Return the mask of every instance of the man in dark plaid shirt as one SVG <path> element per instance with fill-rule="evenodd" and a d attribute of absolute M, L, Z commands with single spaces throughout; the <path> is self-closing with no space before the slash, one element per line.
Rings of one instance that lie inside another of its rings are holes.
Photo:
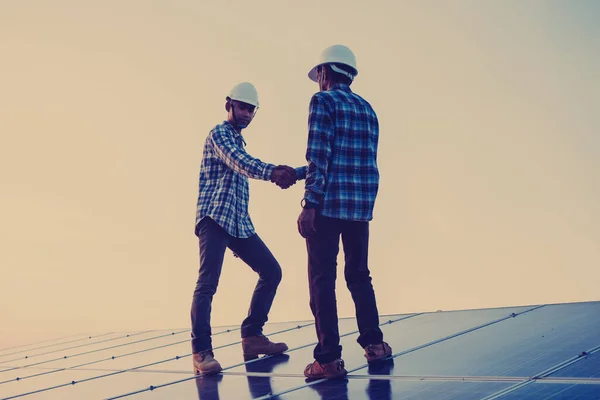
<path fill-rule="evenodd" d="M 255 358 L 260 354 L 279 354 L 288 349 L 286 343 L 273 343 L 262 334 L 262 329 L 267 320 L 282 275 L 280 265 L 255 231 L 248 212 L 249 190 L 248 178 L 270 180 L 285 189 L 296 181 L 296 171 L 291 167 L 268 164 L 248 154 L 244 148 L 245 142 L 240 132 L 251 123 L 258 105 L 257 91 L 251 83 L 243 82 L 234 87 L 227 98 L 225 107 L 228 113 L 228 119 L 211 130 L 205 142 L 200 174 L 195 233 L 199 237 L 200 257 L 200 269 L 191 307 L 193 361 L 195 374 L 212 374 L 221 371 L 221 366 L 214 358 L 211 339 L 210 314 L 212 300 L 217 288 L 226 249 L 230 249 L 260 276 L 253 294 L 248 314 L 241 327 L 242 345 L 245 360 Z"/>
<path fill-rule="evenodd" d="M 365 356 L 369 363 L 380 361 L 391 356 L 391 348 L 384 340 L 379 325 L 378 312 L 368 264 L 369 221 L 373 219 L 373 210 L 379 183 L 377 156 L 379 129 L 376 113 L 368 102 L 351 90 L 350 86 L 357 73 L 355 56 L 348 47 L 336 45 L 323 50 L 320 61 L 309 73 L 309 78 L 318 83 L 320 91 L 313 96 L 310 103 L 305 193 L 302 202 L 303 210 L 298 219 L 298 230 L 307 241 L 310 305 L 315 318 L 318 343 L 314 350 L 315 361 L 307 366 L 304 373 L 307 378 L 337 378 L 347 374 L 341 354 L 335 291 L 336 270 L 339 242 L 341 235 L 345 256 L 345 279 L 355 304 L 357 320 L 360 334 L 357 341 L 365 350 Z"/>

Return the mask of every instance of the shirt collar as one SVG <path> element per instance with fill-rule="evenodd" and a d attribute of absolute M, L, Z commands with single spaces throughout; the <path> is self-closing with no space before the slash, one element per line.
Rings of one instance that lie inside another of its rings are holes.
<path fill-rule="evenodd" d="M 352 91 L 349 85 L 340 83 L 338 83 L 334 85 L 328 90 L 339 90 L 347 92 L 351 92 Z"/>
<path fill-rule="evenodd" d="M 228 120 L 225 120 L 223 124 L 224 126 L 228 127 L 233 134 L 235 138 L 239 137 L 242 141 L 245 146 L 246 144 L 245 140 L 243 136 L 243 135 L 240 134 Z"/>

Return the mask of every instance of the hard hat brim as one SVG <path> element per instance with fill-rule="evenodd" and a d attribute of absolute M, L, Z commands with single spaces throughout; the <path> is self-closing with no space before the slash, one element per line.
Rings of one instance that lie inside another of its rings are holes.
<path fill-rule="evenodd" d="M 309 79 L 315 82 L 318 82 L 317 75 L 317 68 L 323 64 L 319 64 L 311 69 L 308 74 Z"/>
<path fill-rule="evenodd" d="M 327 63 L 322 63 L 318 64 L 311 69 L 308 74 L 309 79 L 315 82 L 318 82 L 317 71 L 317 70 L 320 66 L 332 63 L 336 64 L 332 62 L 325 62 Z M 349 67 L 353 70 L 355 78 L 358 75 L 358 71 L 353 67 L 347 64 L 343 63 L 339 63 L 339 64 L 343 64 Z"/>

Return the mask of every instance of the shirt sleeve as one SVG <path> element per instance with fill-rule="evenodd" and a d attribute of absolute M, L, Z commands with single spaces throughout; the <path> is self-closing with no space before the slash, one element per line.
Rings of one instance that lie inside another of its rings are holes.
<path fill-rule="evenodd" d="M 307 171 L 308 167 L 306 166 L 301 166 L 303 167 L 299 167 L 295 168 L 296 174 L 296 179 L 298 180 L 302 180 L 306 178 Z"/>
<path fill-rule="evenodd" d="M 233 170 L 250 178 L 265 180 L 270 180 L 273 171 L 275 166 L 272 164 L 265 163 L 258 159 L 253 157 L 247 153 L 243 147 L 237 145 L 235 141 L 229 132 L 216 129 L 210 133 L 210 139 L 217 155 L 227 166 Z"/>
<path fill-rule="evenodd" d="M 328 167 L 331 161 L 332 149 L 332 143 L 334 136 L 334 127 L 332 119 L 333 111 L 330 105 L 323 99 L 319 97 L 317 92 L 312 98 L 309 106 L 308 137 L 308 141 L 306 157 L 308 164 L 306 175 L 304 199 L 310 203 L 320 204 L 324 196 Z"/>

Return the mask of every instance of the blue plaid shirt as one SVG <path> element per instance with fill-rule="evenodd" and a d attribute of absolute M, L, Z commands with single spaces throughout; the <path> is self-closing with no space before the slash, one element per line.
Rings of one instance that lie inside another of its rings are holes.
<path fill-rule="evenodd" d="M 305 200 L 317 204 L 321 214 L 328 217 L 357 221 L 370 221 L 373 217 L 373 210 L 379 184 L 379 175 L 377 163 L 377 155 L 379 132 L 378 120 L 375 112 L 368 102 L 353 92 L 348 85 L 338 84 L 326 91 L 319 92 L 312 96 L 309 111 L 309 130 L 306 157 L 309 167 L 303 171 L 297 169 L 297 175 L 301 178 L 305 170 Z"/>
<path fill-rule="evenodd" d="M 238 238 L 246 238 L 256 233 L 248 212 L 249 192 L 248 178 L 269 180 L 275 167 L 249 155 L 244 149 L 245 143 L 243 138 L 227 120 L 223 123 L 214 127 L 210 132 L 205 142 L 199 178 L 199 195 L 197 204 L 196 225 L 205 217 L 210 217 L 231 235 Z"/>

